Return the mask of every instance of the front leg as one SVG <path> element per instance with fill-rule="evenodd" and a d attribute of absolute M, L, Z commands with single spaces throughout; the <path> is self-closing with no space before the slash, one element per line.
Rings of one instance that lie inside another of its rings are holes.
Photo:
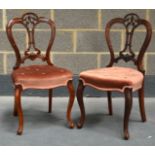
<path fill-rule="evenodd" d="M 83 81 L 81 80 L 79 80 L 79 83 L 77 91 L 77 98 L 81 113 L 81 116 L 79 121 L 77 125 L 78 128 L 82 128 L 83 125 L 85 120 L 85 109 L 83 99 L 83 94 L 85 86 L 83 85 Z"/>
<path fill-rule="evenodd" d="M 13 115 L 16 116 L 18 115 L 17 110 L 16 98 L 15 100 L 14 98 L 14 106 Z"/>
<path fill-rule="evenodd" d="M 109 90 L 107 93 L 108 101 L 108 105 L 109 115 L 112 115 L 113 113 L 112 105 L 112 101 L 111 92 Z"/>
<path fill-rule="evenodd" d="M 69 93 L 70 97 L 69 95 L 69 100 L 67 110 L 67 118 L 69 125 L 70 128 L 74 128 L 74 123 L 71 117 L 71 112 L 73 105 L 75 97 L 75 95 L 73 83 L 72 80 L 68 81 L 67 86 Z"/>
<path fill-rule="evenodd" d="M 124 139 L 128 140 L 129 138 L 129 134 L 128 127 L 129 119 L 132 107 L 132 89 L 126 88 L 124 94 L 125 92 L 125 104 L 124 119 Z"/>
<path fill-rule="evenodd" d="M 18 135 L 21 135 L 23 132 L 23 113 L 21 103 L 21 97 L 22 87 L 20 86 L 16 86 L 15 89 L 15 100 L 17 111 L 19 122 L 19 126 L 17 132 Z"/>
<path fill-rule="evenodd" d="M 52 111 L 52 101 L 53 93 L 52 89 L 49 89 L 48 92 L 48 97 L 49 101 L 48 108 L 48 113 L 51 113 Z"/>

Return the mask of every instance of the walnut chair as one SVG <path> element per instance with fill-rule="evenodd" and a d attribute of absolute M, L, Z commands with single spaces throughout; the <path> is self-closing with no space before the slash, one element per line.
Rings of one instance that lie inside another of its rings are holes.
<path fill-rule="evenodd" d="M 21 103 L 21 94 L 23 90 L 30 89 L 47 89 L 49 94 L 48 93 L 49 97 L 48 112 L 51 113 L 52 109 L 52 90 L 57 87 L 63 86 L 67 86 L 70 95 L 69 100 L 67 111 L 67 118 L 69 125 L 70 129 L 74 127 L 74 124 L 71 118 L 71 111 L 73 104 L 75 96 L 74 88 L 72 83 L 73 75 L 69 70 L 55 66 L 51 61 L 50 58 L 50 53 L 55 37 L 56 29 L 55 24 L 52 20 L 44 18 L 45 17 L 39 17 L 34 13 L 26 13 L 20 18 L 15 18 L 9 21 L 6 27 L 6 30 L 8 38 L 15 52 L 16 58 L 16 63 L 13 69 L 12 76 L 13 83 L 15 87 L 15 95 L 14 112 L 14 116 L 18 115 L 19 121 L 19 126 L 17 132 L 18 135 L 21 135 L 23 131 L 23 126 L 24 124 L 23 119 L 23 115 Z M 45 54 L 40 51 L 36 46 L 35 41 L 35 29 L 37 25 L 43 23 L 48 25 L 50 29 L 49 34 L 50 32 L 50 37 L 47 49 L 46 50 Z M 28 46 L 23 55 L 21 53 L 15 40 L 12 30 L 13 30 L 13 26 L 17 24 L 20 24 L 24 26 L 28 35 Z M 31 60 L 40 59 L 46 63 L 44 64 L 31 65 L 25 66 L 21 66 L 27 59 Z"/>
<path fill-rule="evenodd" d="M 128 125 L 129 119 L 130 114 L 132 106 L 132 92 L 138 91 L 139 103 L 141 118 L 144 123 L 146 119 L 144 104 L 144 78 L 145 72 L 143 66 L 143 59 L 145 51 L 146 51 L 150 41 L 151 40 L 152 30 L 150 23 L 147 21 L 138 17 L 138 15 L 132 13 L 127 15 L 123 18 L 116 18 L 109 21 L 106 26 L 105 33 L 106 40 L 110 51 L 110 63 L 106 67 L 84 71 L 80 73 L 80 77 L 79 82 L 77 93 L 77 97 L 81 112 L 81 116 L 79 121 L 77 125 L 81 129 L 85 120 L 85 111 L 83 99 L 83 91 L 86 86 L 90 86 L 99 90 L 105 91 L 107 92 L 108 102 L 109 114 L 112 115 L 112 106 L 111 91 L 117 91 L 125 94 L 125 100 L 124 123 L 124 139 L 129 139 Z M 112 26 L 117 23 L 123 25 L 125 29 L 126 35 L 125 45 L 123 50 L 118 53 L 120 54 L 116 56 L 112 44 L 110 32 Z M 145 39 L 139 51 L 138 55 L 135 54 L 132 49 L 133 37 L 136 28 L 137 28 L 141 25 L 145 26 L 146 32 Z M 136 67 L 136 69 L 129 67 L 112 66 L 120 60 L 124 60 L 125 62 L 132 61 Z"/>

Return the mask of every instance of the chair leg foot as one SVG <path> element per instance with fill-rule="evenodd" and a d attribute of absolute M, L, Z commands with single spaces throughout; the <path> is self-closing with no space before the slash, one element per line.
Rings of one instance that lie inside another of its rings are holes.
<path fill-rule="evenodd" d="M 17 135 L 22 135 L 23 131 L 23 129 L 18 129 L 17 131 Z"/>
<path fill-rule="evenodd" d="M 124 120 L 124 139 L 127 140 L 129 139 L 129 133 L 128 129 L 129 119 L 132 107 L 132 89 L 126 88 L 125 91 L 125 105 Z"/>
<path fill-rule="evenodd" d="M 72 128 L 70 129 L 74 128 L 74 123 L 71 117 L 71 113 L 74 101 L 75 97 L 75 93 L 73 83 L 71 79 L 69 82 L 68 80 L 67 86 L 69 93 L 69 100 L 67 109 L 67 113 L 66 117 L 67 115 L 67 119 L 69 126 L 69 128 Z"/>
<path fill-rule="evenodd" d="M 79 121 L 77 124 L 77 128 L 81 129 L 82 128 L 84 123 Z"/>
<path fill-rule="evenodd" d="M 129 132 L 128 131 L 124 131 L 124 139 L 127 140 L 129 139 Z"/>
<path fill-rule="evenodd" d="M 77 98 L 81 113 L 81 116 L 79 122 L 78 121 L 77 126 L 79 129 L 82 128 L 85 120 L 85 109 L 83 99 L 83 94 L 85 86 L 83 84 L 82 80 L 79 80 L 79 83 L 77 91 Z"/>
<path fill-rule="evenodd" d="M 73 129 L 75 125 L 74 124 L 73 122 L 69 122 L 69 128 L 72 129 Z"/>

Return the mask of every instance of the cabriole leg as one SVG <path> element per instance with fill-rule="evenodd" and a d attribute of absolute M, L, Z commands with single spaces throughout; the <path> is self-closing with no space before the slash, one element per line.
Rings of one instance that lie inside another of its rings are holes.
<path fill-rule="evenodd" d="M 77 125 L 78 128 L 82 128 L 83 125 L 85 120 L 85 109 L 83 99 L 83 94 L 85 86 L 83 84 L 82 80 L 79 80 L 79 83 L 77 91 L 77 98 L 81 113 L 81 116 L 79 121 Z"/>
<path fill-rule="evenodd" d="M 21 94 L 22 90 L 21 86 L 16 86 L 15 91 L 15 100 L 18 116 L 19 122 L 18 131 L 17 129 L 17 134 L 20 135 L 23 133 L 23 115 L 21 103 Z"/>
<path fill-rule="evenodd" d="M 67 118 L 69 125 L 70 128 L 74 128 L 74 123 L 71 117 L 71 112 L 73 105 L 75 97 L 75 93 L 73 83 L 71 79 L 69 82 L 68 80 L 67 86 L 69 93 L 69 100 L 67 110 Z"/>
<path fill-rule="evenodd" d="M 132 89 L 126 88 L 124 94 L 125 92 L 125 104 L 124 119 L 124 139 L 128 140 L 129 138 L 129 134 L 128 127 L 129 119 L 132 107 Z"/>

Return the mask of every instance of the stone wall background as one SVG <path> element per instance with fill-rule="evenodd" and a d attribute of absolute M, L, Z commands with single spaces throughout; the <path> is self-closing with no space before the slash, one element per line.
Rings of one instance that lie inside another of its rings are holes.
<path fill-rule="evenodd" d="M 24 13 L 29 12 L 34 12 L 41 16 L 45 17 L 50 18 L 55 21 L 57 29 L 56 39 L 52 51 L 51 58 L 54 64 L 67 68 L 74 72 L 75 75 L 82 71 L 87 69 L 105 66 L 108 62 L 109 58 L 109 52 L 105 40 L 104 34 L 105 28 L 105 24 L 111 19 L 115 17 L 124 17 L 126 14 L 131 12 L 136 13 L 140 16 L 150 21 L 153 29 L 153 33 L 152 40 L 145 56 L 144 63 L 147 75 L 155 75 L 155 69 L 154 65 L 155 61 L 155 10 L 92 10 L 88 9 L 82 10 L 4 10 L 0 10 L 0 75 L 9 75 L 15 62 L 15 56 L 13 50 L 10 45 L 7 39 L 5 30 L 6 24 L 9 20 L 15 17 L 20 17 Z M 125 38 L 124 31 L 121 26 L 117 26 L 112 29 L 113 43 L 117 52 L 123 48 L 123 43 Z M 36 41 L 38 47 L 45 51 L 47 40 L 49 36 L 49 31 L 46 27 L 42 26 L 37 28 Z M 21 27 L 18 26 L 14 28 L 14 33 L 17 37 L 18 43 L 22 52 L 26 47 L 27 38 L 25 30 Z M 144 40 L 143 37 L 145 31 L 143 26 L 136 31 L 136 35 L 134 39 L 135 44 L 134 44 L 133 48 L 136 52 L 140 43 Z M 32 63 L 29 60 L 28 63 Z"/>

